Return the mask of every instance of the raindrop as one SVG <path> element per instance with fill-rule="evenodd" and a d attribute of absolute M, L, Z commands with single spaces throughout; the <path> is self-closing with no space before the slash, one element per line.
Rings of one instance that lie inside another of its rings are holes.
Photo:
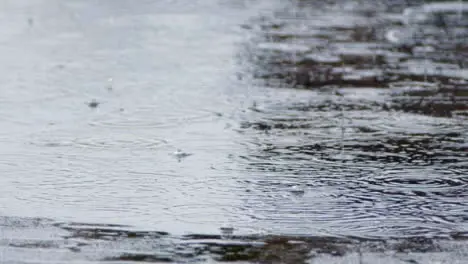
<path fill-rule="evenodd" d="M 179 162 L 183 159 L 187 157 L 193 155 L 190 153 L 184 152 L 180 149 L 177 149 L 172 155 L 177 158 Z"/>
<path fill-rule="evenodd" d="M 341 131 L 341 135 L 340 142 L 341 148 L 340 155 L 343 155 L 344 153 L 344 148 L 345 134 L 345 130 L 346 130 L 344 122 L 345 122 L 345 115 L 344 111 L 343 106 L 340 107 L 341 115 L 340 125 Z"/>
<path fill-rule="evenodd" d="M 290 190 L 290 194 L 291 193 L 296 196 L 299 197 L 300 197 L 304 196 L 305 192 L 305 185 L 303 184 L 299 185 L 297 185 L 291 186 Z"/>
<path fill-rule="evenodd" d="M 109 91 L 113 90 L 113 79 L 112 78 L 108 78 L 107 83 L 108 81 L 107 88 Z"/>
<path fill-rule="evenodd" d="M 94 99 L 92 101 L 87 103 L 87 105 L 91 108 L 96 108 L 98 107 L 100 103 Z"/>

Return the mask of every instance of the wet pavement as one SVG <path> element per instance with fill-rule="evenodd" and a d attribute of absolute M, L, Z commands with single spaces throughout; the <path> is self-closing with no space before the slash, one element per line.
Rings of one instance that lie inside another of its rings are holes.
<path fill-rule="evenodd" d="M 132 263 L 137 262 L 212 263 L 231 261 L 266 263 L 465 263 L 468 258 L 468 207 L 465 202 L 468 170 L 468 6 L 465 2 L 399 1 L 226 1 L 124 1 L 6 1 L 0 4 L 1 107 L 0 112 L 0 263 Z"/>

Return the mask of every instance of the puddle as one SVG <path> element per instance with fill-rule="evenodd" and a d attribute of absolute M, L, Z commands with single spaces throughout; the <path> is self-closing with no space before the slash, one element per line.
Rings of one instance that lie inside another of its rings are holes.
<path fill-rule="evenodd" d="M 0 37 L 2 103 L 0 141 L 0 170 L 5 174 L 0 179 L 0 263 L 120 262 L 218 263 L 228 261 L 251 263 L 425 263 L 432 260 L 444 263 L 464 263 L 466 256 L 467 221 L 468 147 L 468 47 L 466 43 L 468 19 L 465 2 L 401 1 L 245 1 L 238 2 L 211 0 L 196 3 L 184 0 L 134 3 L 130 0 L 70 3 L 22 0 L 5 3 L 0 14 L 0 28 L 6 33 Z"/>

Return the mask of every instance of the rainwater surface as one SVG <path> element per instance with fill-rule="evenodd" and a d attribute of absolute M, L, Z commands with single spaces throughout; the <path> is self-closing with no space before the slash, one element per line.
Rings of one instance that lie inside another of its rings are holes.
<path fill-rule="evenodd" d="M 464 241 L 468 236 L 468 68 L 468 6 L 465 2 L 397 1 L 303 1 L 165 0 L 159 1 L 19 0 L 0 2 L 0 246 L 0 263 L 86 263 L 102 261 L 201 262 L 239 260 L 269 263 L 361 263 L 362 257 L 383 263 L 426 263 L 429 258 L 440 263 L 464 263 L 468 256 Z"/>

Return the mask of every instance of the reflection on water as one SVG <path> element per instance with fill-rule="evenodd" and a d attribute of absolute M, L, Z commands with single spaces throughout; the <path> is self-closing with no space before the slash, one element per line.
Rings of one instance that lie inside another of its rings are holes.
<path fill-rule="evenodd" d="M 441 3 L 412 7 L 397 4 L 379 5 L 370 1 L 365 5 L 351 6 L 338 0 L 336 4 L 318 7 L 308 1 L 303 8 L 284 10 L 273 16 L 256 20 L 251 27 L 258 37 L 245 49 L 247 54 L 252 54 L 253 75 L 260 83 L 280 88 L 289 86 L 310 90 L 292 93 L 279 89 L 277 95 L 256 103 L 256 109 L 246 114 L 239 131 L 251 139 L 246 145 L 250 153 L 238 159 L 254 176 L 248 180 L 252 190 L 251 195 L 263 199 L 248 199 L 247 204 L 261 222 L 279 232 L 301 233 L 320 232 L 376 237 L 445 236 L 458 231 L 466 232 L 466 207 L 462 200 L 467 194 L 468 150 L 467 146 L 468 126 L 465 118 L 468 108 L 468 90 L 464 56 L 467 20 L 466 3 Z M 304 186 L 304 195 L 299 198 L 291 196 L 291 187 Z"/>
<path fill-rule="evenodd" d="M 454 114 L 466 115 L 467 96 L 466 41 L 467 36 L 466 23 L 468 19 L 467 4 L 463 2 L 435 3 L 410 7 L 397 1 L 386 6 L 367 1 L 367 5 L 348 5 L 352 1 L 338 2 L 329 6 L 313 6 L 292 11 L 286 10 L 273 17 L 265 17 L 256 22 L 254 29 L 259 35 L 256 44 L 249 47 L 247 53 L 252 55 L 252 62 L 259 67 L 254 71 L 254 76 L 266 79 L 268 85 L 289 84 L 297 87 L 318 88 L 356 87 L 383 88 L 391 87 L 397 82 L 403 87 L 417 89 L 413 94 L 409 88 L 405 97 L 395 95 L 391 101 L 394 109 L 440 116 L 450 116 Z M 435 86 L 436 91 L 419 92 L 422 82 L 429 83 Z"/>
<path fill-rule="evenodd" d="M 311 258 L 314 263 L 357 263 L 376 260 L 392 263 L 426 263 L 428 258 L 453 263 L 466 258 L 467 221 L 468 147 L 467 7 L 465 2 L 399 1 L 270 1 L 146 1 L 136 4 L 130 1 L 37 1 L 5 2 L 0 10 L 0 22 L 1 85 L 0 134 L 0 206 L 0 262 L 30 258 L 34 261 L 134 261 L 167 262 L 241 260 L 268 263 L 302 263 Z"/>

